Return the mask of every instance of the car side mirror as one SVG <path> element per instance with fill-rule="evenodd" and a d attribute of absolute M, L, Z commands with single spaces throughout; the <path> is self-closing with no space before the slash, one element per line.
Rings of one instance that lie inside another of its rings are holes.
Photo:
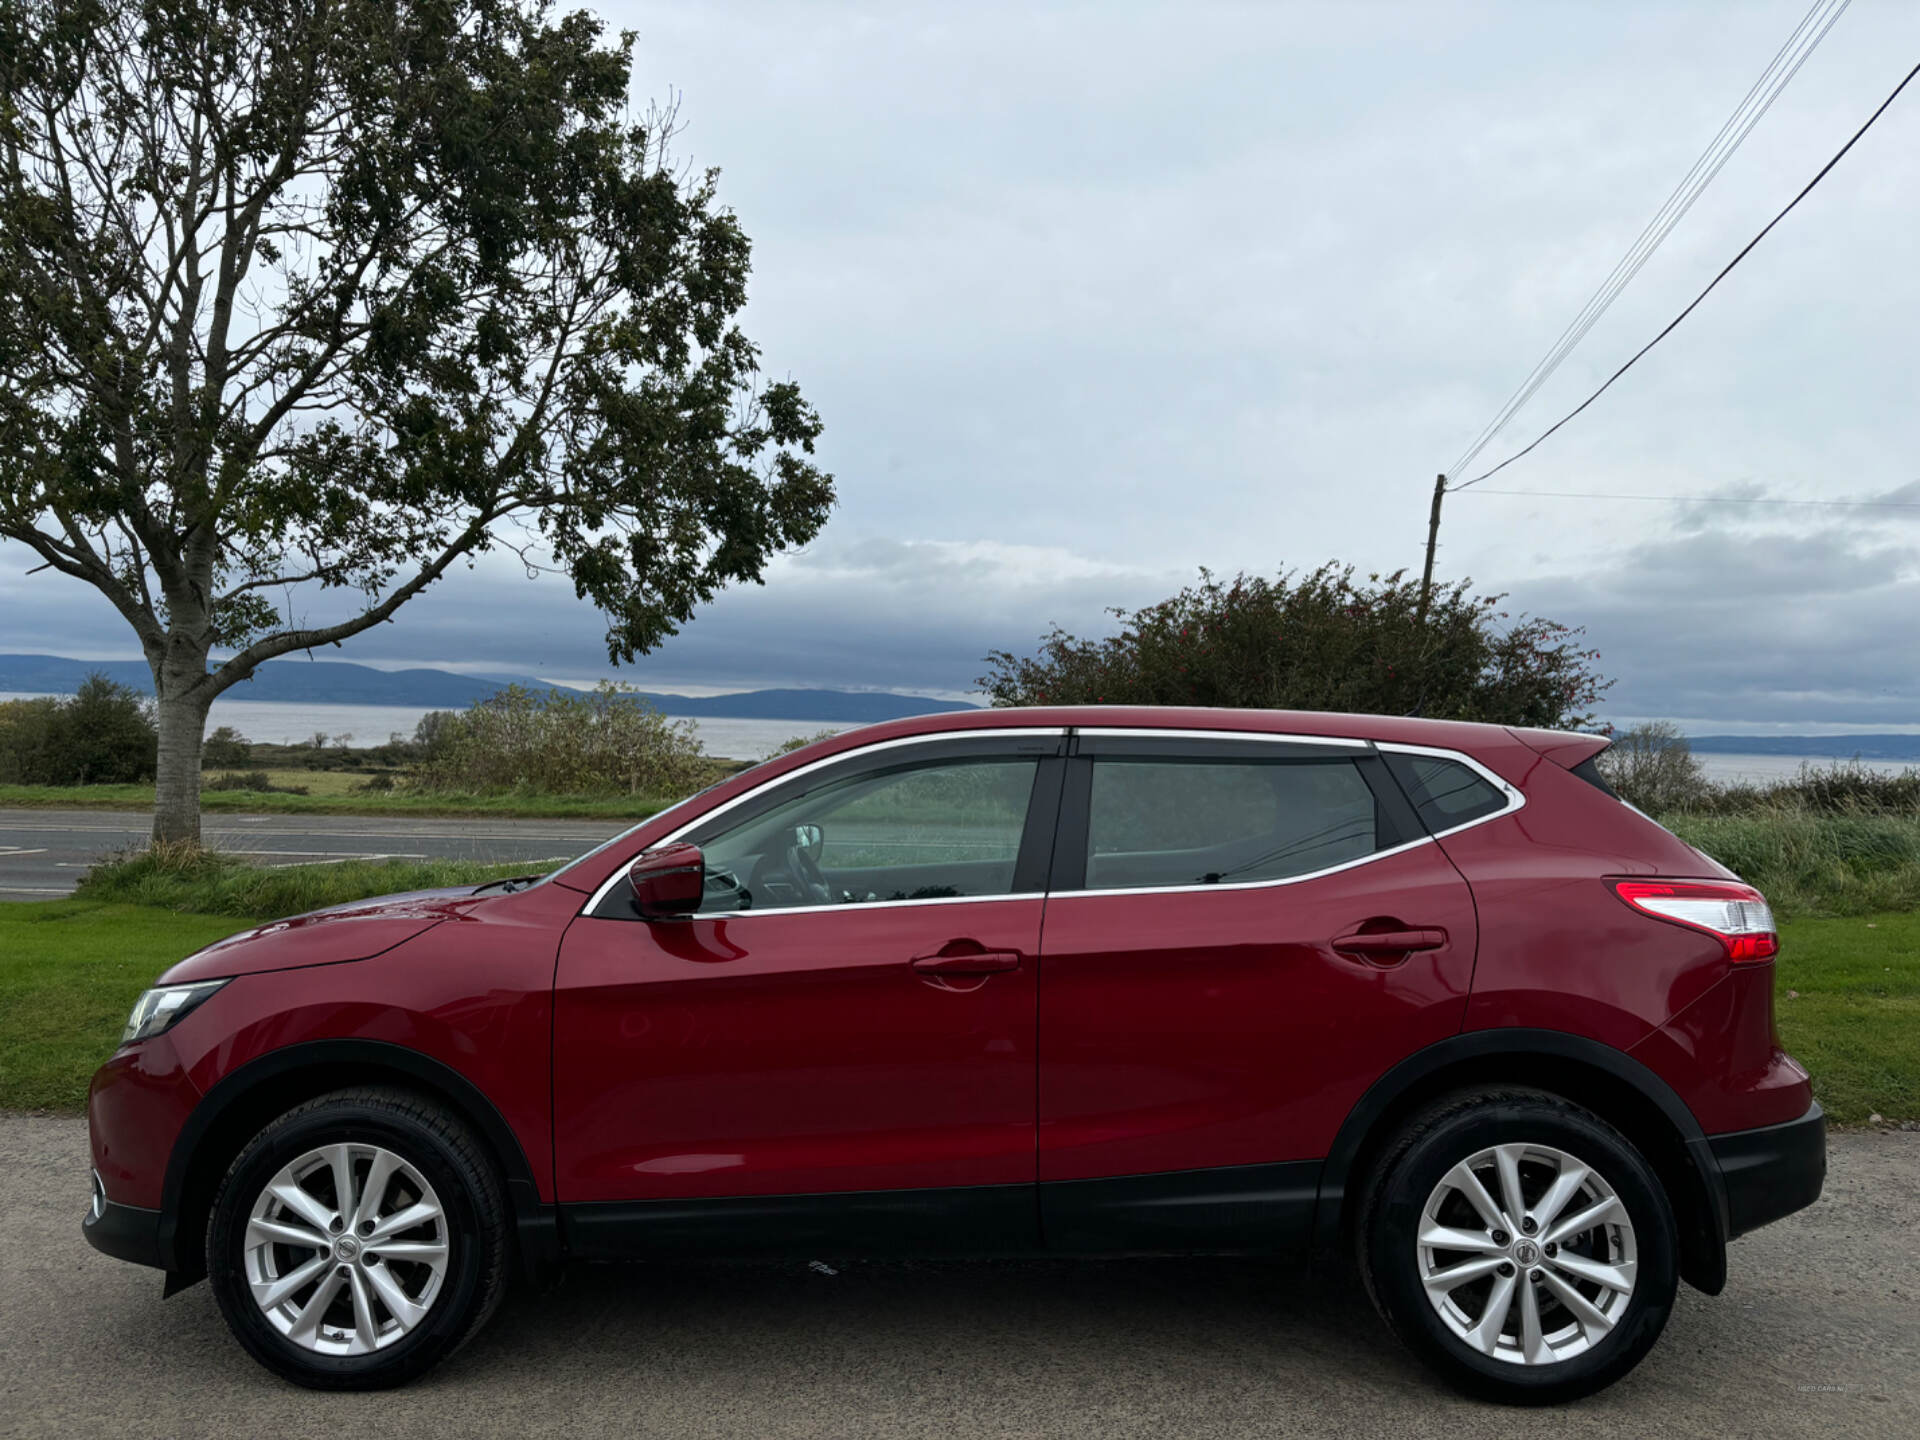
<path fill-rule="evenodd" d="M 675 842 L 643 852 L 630 866 L 628 876 L 636 907 L 643 918 L 651 920 L 690 914 L 698 909 L 703 899 L 705 870 L 703 853 L 698 846 L 687 842 Z"/>

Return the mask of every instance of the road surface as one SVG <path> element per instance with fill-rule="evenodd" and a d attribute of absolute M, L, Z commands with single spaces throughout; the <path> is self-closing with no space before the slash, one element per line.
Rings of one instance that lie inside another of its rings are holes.
<path fill-rule="evenodd" d="M 535 861 L 577 855 L 628 827 L 625 822 L 604 820 L 444 819 L 397 817 L 221 814 L 204 817 L 204 840 L 214 848 L 250 855 L 262 864 L 299 864 L 348 858 L 452 858 L 488 861 Z M 0 900 L 46 900 L 70 893 L 86 869 L 104 855 L 143 844 L 150 832 L 151 817 L 143 813 L 87 810 L 0 809 Z"/>
<path fill-rule="evenodd" d="M 1827 1194 L 1817 1206 L 1735 1243 L 1728 1291 L 1713 1300 L 1684 1288 L 1663 1341 L 1634 1374 L 1604 1394 L 1559 1411 L 1513 1411 L 1473 1403 L 1439 1387 L 1396 1348 L 1350 1282 L 1306 1284 L 1293 1269 L 1236 1260 L 698 1265 L 576 1267 L 552 1294 L 512 1297 L 470 1347 L 412 1387 L 376 1395 L 314 1395 L 269 1376 L 232 1343 L 204 1284 L 163 1303 L 159 1275 L 94 1254 L 78 1232 L 87 1193 L 84 1123 L 70 1118 L 0 1116 L 0 1434 L 30 1436 L 316 1436 L 709 1437 L 1103 1437 L 1325 1436 L 1544 1437 L 1911 1437 L 1920 1434 L 1920 1133 L 1836 1134 Z"/>

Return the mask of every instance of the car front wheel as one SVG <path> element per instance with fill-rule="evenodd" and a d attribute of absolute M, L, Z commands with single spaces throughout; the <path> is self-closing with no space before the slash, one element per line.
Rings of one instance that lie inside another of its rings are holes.
<path fill-rule="evenodd" d="M 1550 1404 L 1594 1392 L 1624 1375 L 1653 1347 L 1671 1310 L 1677 1283 L 1677 1238 L 1671 1206 L 1652 1168 L 1626 1138 L 1592 1113 L 1544 1092 L 1502 1089 L 1454 1096 L 1413 1121 L 1385 1157 L 1361 1221 L 1357 1249 L 1369 1291 L 1396 1336 L 1458 1389 L 1503 1403 Z"/>
<path fill-rule="evenodd" d="M 507 1268 L 507 1223 L 503 1194 L 490 1162 L 465 1126 L 443 1110 L 407 1092 L 372 1088 L 334 1092 L 292 1109 L 262 1130 L 236 1157 L 215 1198 L 207 1235 L 208 1273 L 221 1310 L 240 1343 L 269 1369 L 298 1384 L 325 1389 L 368 1389 L 404 1383 L 454 1351 L 478 1330 L 502 1296 Z"/>

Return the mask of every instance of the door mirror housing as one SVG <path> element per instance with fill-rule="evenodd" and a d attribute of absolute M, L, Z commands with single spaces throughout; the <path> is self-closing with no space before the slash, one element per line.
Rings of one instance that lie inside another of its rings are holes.
<path fill-rule="evenodd" d="M 698 846 L 687 842 L 675 842 L 643 852 L 630 866 L 628 876 L 636 907 L 643 918 L 653 920 L 691 914 L 699 908 L 703 897 L 705 872 L 704 855 Z"/>

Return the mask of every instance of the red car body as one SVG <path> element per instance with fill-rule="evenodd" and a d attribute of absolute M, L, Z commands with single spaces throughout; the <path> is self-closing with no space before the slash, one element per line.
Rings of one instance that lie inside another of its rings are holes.
<path fill-rule="evenodd" d="M 438 892 L 385 898 L 279 922 L 221 942 L 169 970 L 164 982 L 234 977 L 167 1033 L 121 1049 L 95 1076 L 88 1105 L 98 1192 L 87 1233 L 99 1248 L 194 1280 L 213 1188 L 247 1137 L 290 1106 L 344 1084 L 384 1080 L 423 1090 L 470 1120 L 507 1181 L 523 1263 L 674 1253 L 1277 1251 L 1337 1242 L 1352 1218 L 1347 1200 L 1397 1118 L 1444 1086 L 1487 1080 L 1543 1085 L 1592 1109 L 1633 1140 L 1660 1174 L 1680 1222 L 1683 1274 L 1708 1292 L 1723 1285 L 1727 1239 L 1814 1199 L 1824 1172 L 1823 1123 L 1805 1071 L 1780 1049 L 1772 1020 L 1773 963 L 1734 963 L 1718 936 L 1639 913 L 1613 889 L 1622 877 L 1731 880 L 1731 873 L 1576 773 L 1606 743 L 1596 737 L 1369 715 L 1103 708 L 983 711 L 902 721 L 843 734 L 753 768 L 641 825 L 537 885 L 511 893 Z M 621 906 L 635 857 L 807 774 L 886 746 L 1024 744 L 1042 767 L 1018 862 L 1040 888 L 988 899 L 813 906 L 647 922 Z M 1424 827 L 1362 859 L 1280 884 L 1091 889 L 1061 856 L 1085 858 L 1086 757 L 1114 737 L 1349 745 L 1354 755 L 1441 753 L 1471 765 L 1504 795 L 1503 810 L 1457 828 Z"/>

